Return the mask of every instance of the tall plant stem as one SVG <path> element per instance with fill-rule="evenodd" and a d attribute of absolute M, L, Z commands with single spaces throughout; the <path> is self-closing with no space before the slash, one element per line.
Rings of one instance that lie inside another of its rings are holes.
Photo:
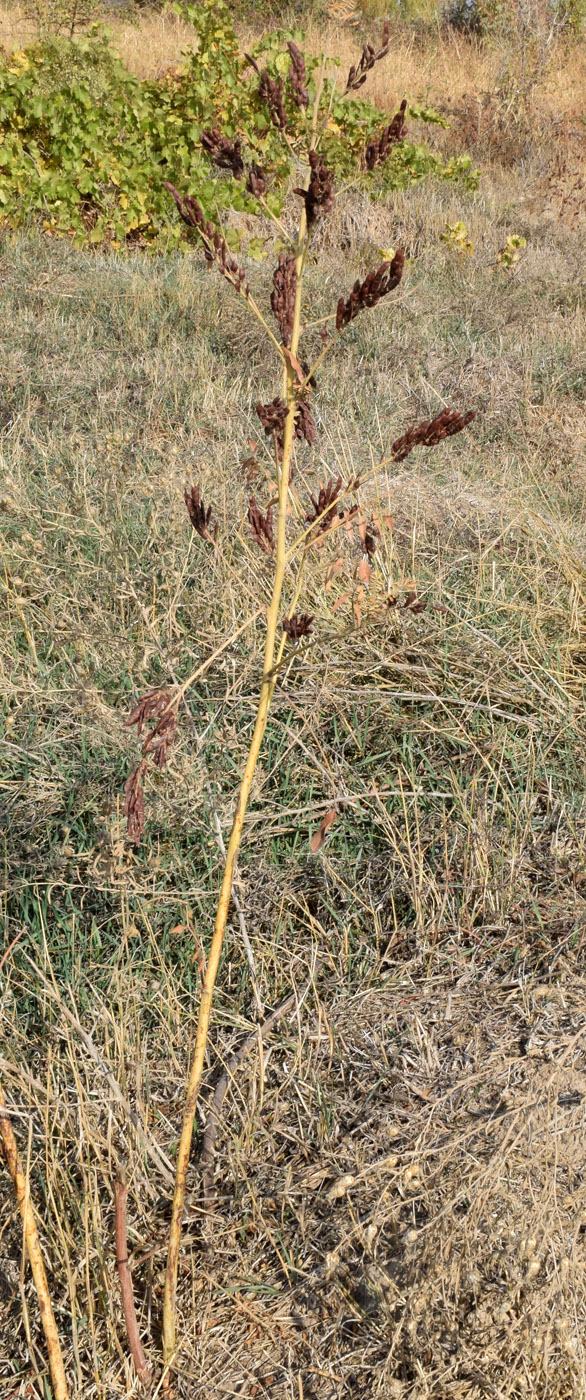
<path fill-rule="evenodd" d="M 178 1150 L 175 1188 L 170 1227 L 163 1314 L 163 1354 L 165 1366 L 172 1367 L 176 1352 L 176 1288 L 189 1159 L 198 1097 L 204 1064 L 212 999 L 220 960 L 230 903 L 235 863 L 241 840 L 244 820 L 252 783 L 265 731 L 275 683 L 274 668 L 278 624 L 287 556 L 286 545 L 287 508 L 296 401 L 296 380 L 289 362 L 283 371 L 288 412 L 285 424 L 282 462 L 279 474 L 279 496 L 274 579 L 271 600 L 268 610 L 262 682 L 254 730 L 243 774 L 227 852 L 215 922 L 201 997 L 195 1047 L 188 1082 L 181 1137 Z M 307 236 L 306 210 L 301 215 L 296 263 L 297 280 L 291 350 L 296 357 L 300 335 L 302 276 Z"/>
<path fill-rule="evenodd" d="M 47 1344 L 48 1359 L 55 1400 L 69 1400 L 70 1392 L 65 1372 L 62 1352 L 52 1305 L 33 1208 L 31 1203 L 27 1180 L 22 1170 L 18 1150 L 3 1091 L 0 1083 L 0 1129 L 4 1157 L 12 1182 L 23 1222 L 24 1236 L 38 1299 L 41 1318 Z"/>

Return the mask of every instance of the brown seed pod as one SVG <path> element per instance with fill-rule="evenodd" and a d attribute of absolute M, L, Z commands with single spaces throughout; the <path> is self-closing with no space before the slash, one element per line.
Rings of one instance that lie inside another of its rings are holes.
<path fill-rule="evenodd" d="M 210 530 L 210 521 L 212 510 L 210 505 L 207 510 L 200 496 L 198 488 L 194 485 L 189 489 L 184 491 L 184 498 L 191 523 L 197 534 L 203 539 L 212 543 L 217 542 L 218 524 L 215 524 L 213 531 Z"/>
<path fill-rule="evenodd" d="M 407 104 L 406 98 L 401 104 L 399 109 L 388 126 L 382 129 L 378 136 L 372 139 L 367 146 L 363 158 L 363 166 L 371 172 L 376 165 L 384 163 L 393 147 L 403 141 L 407 133 L 407 128 L 404 121 Z"/>
<path fill-rule="evenodd" d="M 412 425 L 405 434 L 394 442 L 391 449 L 395 461 L 403 461 L 416 446 L 432 447 L 436 445 L 446 437 L 459 433 L 471 423 L 476 417 L 476 411 L 469 411 L 463 415 L 456 411 L 445 409 L 433 420 L 425 421 L 418 426 Z"/>
<path fill-rule="evenodd" d="M 233 143 L 229 138 L 222 136 L 217 126 L 213 125 L 210 129 L 202 131 L 200 139 L 201 145 L 219 167 L 229 169 L 238 181 L 242 178 L 244 171 L 244 162 L 242 156 L 241 140 L 236 139 Z"/>
<path fill-rule="evenodd" d="M 248 513 L 248 519 L 253 536 L 259 546 L 263 552 L 269 554 L 274 550 L 275 544 L 272 526 L 273 513 L 270 507 L 264 516 L 257 505 L 256 500 L 252 497 L 249 504 Z"/>
<path fill-rule="evenodd" d="M 238 292 L 248 296 L 249 290 L 244 271 L 229 251 L 225 241 L 211 223 L 207 221 L 197 200 L 189 195 L 183 196 L 170 181 L 164 181 L 164 187 L 171 193 L 181 217 L 187 226 L 198 231 L 202 241 L 207 262 L 216 262 L 221 273 L 231 282 Z"/>
<path fill-rule="evenodd" d="M 382 59 L 389 52 L 390 44 L 390 25 L 388 19 L 384 20 L 381 45 L 377 51 L 373 45 L 368 44 L 364 46 L 358 65 L 352 65 L 349 71 L 345 92 L 355 91 L 365 83 L 369 71 L 374 67 L 375 63 Z"/>
<path fill-rule="evenodd" d="M 287 118 L 283 100 L 283 82 L 281 78 L 277 80 L 271 79 L 266 69 L 261 73 L 260 93 L 261 99 L 266 103 L 274 124 L 283 131 L 287 129 Z"/>
<path fill-rule="evenodd" d="M 309 101 L 309 97 L 306 86 L 306 68 L 304 56 L 293 41 L 289 41 L 287 45 L 291 59 L 291 65 L 289 77 L 293 100 L 299 108 L 307 108 Z"/>
<path fill-rule="evenodd" d="M 309 228 L 316 222 L 317 218 L 330 212 L 334 203 L 332 176 L 316 151 L 312 150 L 309 154 L 310 174 L 309 184 L 307 191 L 297 186 L 293 191 L 305 200 L 307 223 Z"/>
<path fill-rule="evenodd" d="M 293 328 L 297 279 L 295 258 L 291 257 L 286 258 L 282 253 L 279 257 L 278 266 L 273 275 L 274 290 L 271 295 L 271 307 L 281 333 L 283 343 L 286 347 L 290 347 Z"/>
<path fill-rule="evenodd" d="M 385 262 L 376 271 L 369 273 L 362 283 L 357 279 L 348 298 L 340 297 L 336 315 L 336 330 L 339 331 L 349 324 L 363 309 L 375 307 L 380 300 L 398 286 L 402 277 L 404 266 L 404 253 L 400 248 L 395 254 L 391 262 Z"/>
<path fill-rule="evenodd" d="M 314 615 L 302 614 L 294 614 L 289 618 L 284 618 L 282 623 L 284 631 L 293 642 L 297 643 L 303 636 L 307 636 L 311 632 L 314 619 Z"/>

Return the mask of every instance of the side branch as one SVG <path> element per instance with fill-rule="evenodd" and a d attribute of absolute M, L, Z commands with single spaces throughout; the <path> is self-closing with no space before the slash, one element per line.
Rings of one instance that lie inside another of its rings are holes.
<path fill-rule="evenodd" d="M 125 1324 L 130 1348 L 138 1379 L 145 1388 L 149 1387 L 153 1378 L 140 1337 L 135 1310 L 133 1288 L 128 1259 L 126 1220 L 126 1212 L 128 1191 L 124 1175 L 120 1172 L 115 1184 L 115 1230 L 116 1260 L 119 1276 Z"/>

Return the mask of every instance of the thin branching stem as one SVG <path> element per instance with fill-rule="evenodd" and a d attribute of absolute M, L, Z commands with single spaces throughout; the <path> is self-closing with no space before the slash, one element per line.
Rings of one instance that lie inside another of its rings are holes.
<path fill-rule="evenodd" d="M 277 632 L 286 563 L 286 529 L 289 480 L 297 395 L 295 375 L 288 361 L 283 371 L 288 412 L 285 424 L 282 460 L 279 475 L 279 496 L 274 578 L 271 601 L 268 609 L 262 681 L 255 726 L 244 771 L 228 846 L 213 935 L 210 947 L 201 997 L 195 1047 L 189 1076 L 181 1137 L 178 1149 L 176 1179 L 171 1219 L 165 1286 L 163 1322 L 163 1352 L 165 1365 L 172 1365 L 176 1355 L 176 1296 L 180 1243 L 187 1185 L 187 1174 L 197 1102 L 204 1064 L 212 999 L 223 943 L 231 895 L 235 863 L 241 840 L 245 814 L 255 770 L 266 727 L 274 686 L 273 673 Z M 302 210 L 298 244 L 296 297 L 291 345 L 292 355 L 297 355 L 301 318 L 302 265 L 307 235 L 306 213 Z"/>

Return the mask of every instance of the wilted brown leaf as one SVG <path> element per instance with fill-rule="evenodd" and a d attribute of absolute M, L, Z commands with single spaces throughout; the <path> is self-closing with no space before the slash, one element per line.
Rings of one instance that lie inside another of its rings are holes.
<path fill-rule="evenodd" d="M 329 588 L 337 575 L 343 567 L 344 561 L 342 557 L 339 557 L 336 561 L 330 564 L 327 570 L 325 580 L 325 589 Z"/>
<path fill-rule="evenodd" d="M 283 352 L 298 382 L 296 387 L 301 387 L 304 381 L 305 377 L 302 366 L 299 361 L 293 353 L 288 347 L 283 346 Z"/>
<path fill-rule="evenodd" d="M 310 846 L 312 853 L 317 853 L 323 845 L 328 831 L 336 818 L 338 814 L 337 810 L 334 806 L 326 812 L 319 827 L 313 834 L 311 838 Z"/>

